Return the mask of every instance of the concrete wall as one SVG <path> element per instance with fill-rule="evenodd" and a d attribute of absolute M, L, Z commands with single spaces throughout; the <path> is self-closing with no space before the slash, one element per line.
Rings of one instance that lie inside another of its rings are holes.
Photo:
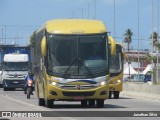
<path fill-rule="evenodd" d="M 150 85 L 146 83 L 136 83 L 124 82 L 123 85 L 123 92 L 121 92 L 121 95 L 133 97 L 142 98 L 146 99 L 144 98 L 160 100 L 160 85 Z"/>

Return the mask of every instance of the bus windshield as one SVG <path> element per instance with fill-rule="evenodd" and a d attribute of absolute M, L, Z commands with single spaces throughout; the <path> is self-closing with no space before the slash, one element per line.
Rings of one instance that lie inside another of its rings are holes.
<path fill-rule="evenodd" d="M 123 63 L 122 58 L 122 50 L 120 45 L 116 45 L 116 55 L 111 55 L 111 59 L 110 63 L 111 61 L 110 67 L 110 71 L 111 75 L 113 73 L 118 73 L 122 72 L 122 66 L 123 68 L 122 64 L 123 66 L 122 61 Z"/>
<path fill-rule="evenodd" d="M 9 72 L 9 70 L 16 71 L 22 71 L 20 70 L 24 71 L 28 70 L 29 67 L 28 62 L 5 62 L 4 65 L 4 70 L 8 70 Z"/>
<path fill-rule="evenodd" d="M 46 56 L 47 62 L 47 68 L 48 72 L 59 77 L 70 78 L 92 78 L 100 76 L 105 76 L 109 70 L 108 65 L 108 49 L 106 43 L 106 35 L 77 35 L 73 36 L 65 35 L 67 36 L 53 35 L 48 35 L 47 40 L 47 58 Z"/>

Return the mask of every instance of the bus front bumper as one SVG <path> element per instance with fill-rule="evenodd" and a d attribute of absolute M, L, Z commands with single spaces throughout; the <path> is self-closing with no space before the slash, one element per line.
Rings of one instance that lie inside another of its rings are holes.
<path fill-rule="evenodd" d="M 114 91 L 122 91 L 122 81 L 121 83 L 113 84 L 109 84 L 109 91 L 113 92 Z"/>
<path fill-rule="evenodd" d="M 3 88 L 24 88 L 24 83 L 25 83 L 23 79 L 19 80 L 10 80 L 6 79 L 8 80 L 4 79 L 3 82 Z"/>
<path fill-rule="evenodd" d="M 77 101 L 82 100 L 97 99 L 107 99 L 109 96 L 109 87 L 110 86 L 106 85 L 92 89 L 82 90 L 71 90 L 61 89 L 61 88 L 49 85 L 48 88 L 47 97 L 48 99 L 59 100 L 70 100 Z"/>

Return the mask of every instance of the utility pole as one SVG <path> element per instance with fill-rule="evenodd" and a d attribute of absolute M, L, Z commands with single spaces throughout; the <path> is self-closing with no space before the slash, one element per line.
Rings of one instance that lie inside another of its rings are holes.
<path fill-rule="evenodd" d="M 154 48 L 153 43 L 153 35 L 154 21 L 154 4 L 153 0 L 152 1 L 152 58 L 153 56 L 153 48 L 154 50 L 153 46 Z M 152 74 L 151 81 L 152 85 L 154 83 L 153 76 L 153 72 Z M 152 73 L 153 71 L 153 59 L 152 61 L 152 65 L 151 63 L 152 69 Z"/>
<path fill-rule="evenodd" d="M 116 19 L 115 16 L 115 0 L 114 1 L 114 40 L 115 38 L 116 34 L 115 36 L 116 32 L 115 33 L 116 30 L 115 19 Z"/>
<path fill-rule="evenodd" d="M 5 30 L 5 34 L 4 39 L 4 44 L 6 44 L 6 25 L 4 26 Z"/>
<path fill-rule="evenodd" d="M 0 30 L 2 30 L 2 34 L 1 45 L 3 42 L 3 28 Z"/>
<path fill-rule="evenodd" d="M 88 20 L 89 18 L 89 1 L 88 3 Z"/>
<path fill-rule="evenodd" d="M 83 18 L 83 8 L 81 9 L 82 13 L 82 20 Z"/>
<path fill-rule="evenodd" d="M 138 83 L 139 81 L 139 70 L 140 66 L 139 53 L 139 0 L 138 1 Z"/>
<path fill-rule="evenodd" d="M 159 80 L 158 81 L 159 76 L 158 78 L 159 70 L 159 49 L 157 47 L 157 71 L 156 80 L 156 84 Z M 157 34 L 158 32 L 157 39 L 159 44 L 159 0 L 157 0 L 157 13 L 158 27 L 158 31 Z"/>
<path fill-rule="evenodd" d="M 96 18 L 96 0 L 95 1 L 95 20 Z"/>

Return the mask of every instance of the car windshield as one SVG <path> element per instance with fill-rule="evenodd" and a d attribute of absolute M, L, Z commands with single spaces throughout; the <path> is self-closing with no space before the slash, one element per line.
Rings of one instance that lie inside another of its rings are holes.
<path fill-rule="evenodd" d="M 122 66 L 123 68 L 122 64 L 123 66 L 122 61 L 123 63 L 122 56 L 122 50 L 120 45 L 116 45 L 116 55 L 111 55 L 110 68 L 110 73 L 118 73 L 122 71 Z"/>
<path fill-rule="evenodd" d="M 60 77 L 69 78 L 91 78 L 99 76 L 106 75 L 108 71 L 108 55 L 106 41 L 106 35 L 88 35 L 84 36 L 80 35 L 70 36 L 66 36 L 48 35 L 47 44 L 48 51 L 47 52 L 47 64 L 49 73 L 56 75 Z"/>
<path fill-rule="evenodd" d="M 4 65 L 4 70 L 12 70 L 16 71 L 23 70 L 25 71 L 28 70 L 28 66 L 29 68 L 28 63 L 29 62 L 5 62 Z"/>

